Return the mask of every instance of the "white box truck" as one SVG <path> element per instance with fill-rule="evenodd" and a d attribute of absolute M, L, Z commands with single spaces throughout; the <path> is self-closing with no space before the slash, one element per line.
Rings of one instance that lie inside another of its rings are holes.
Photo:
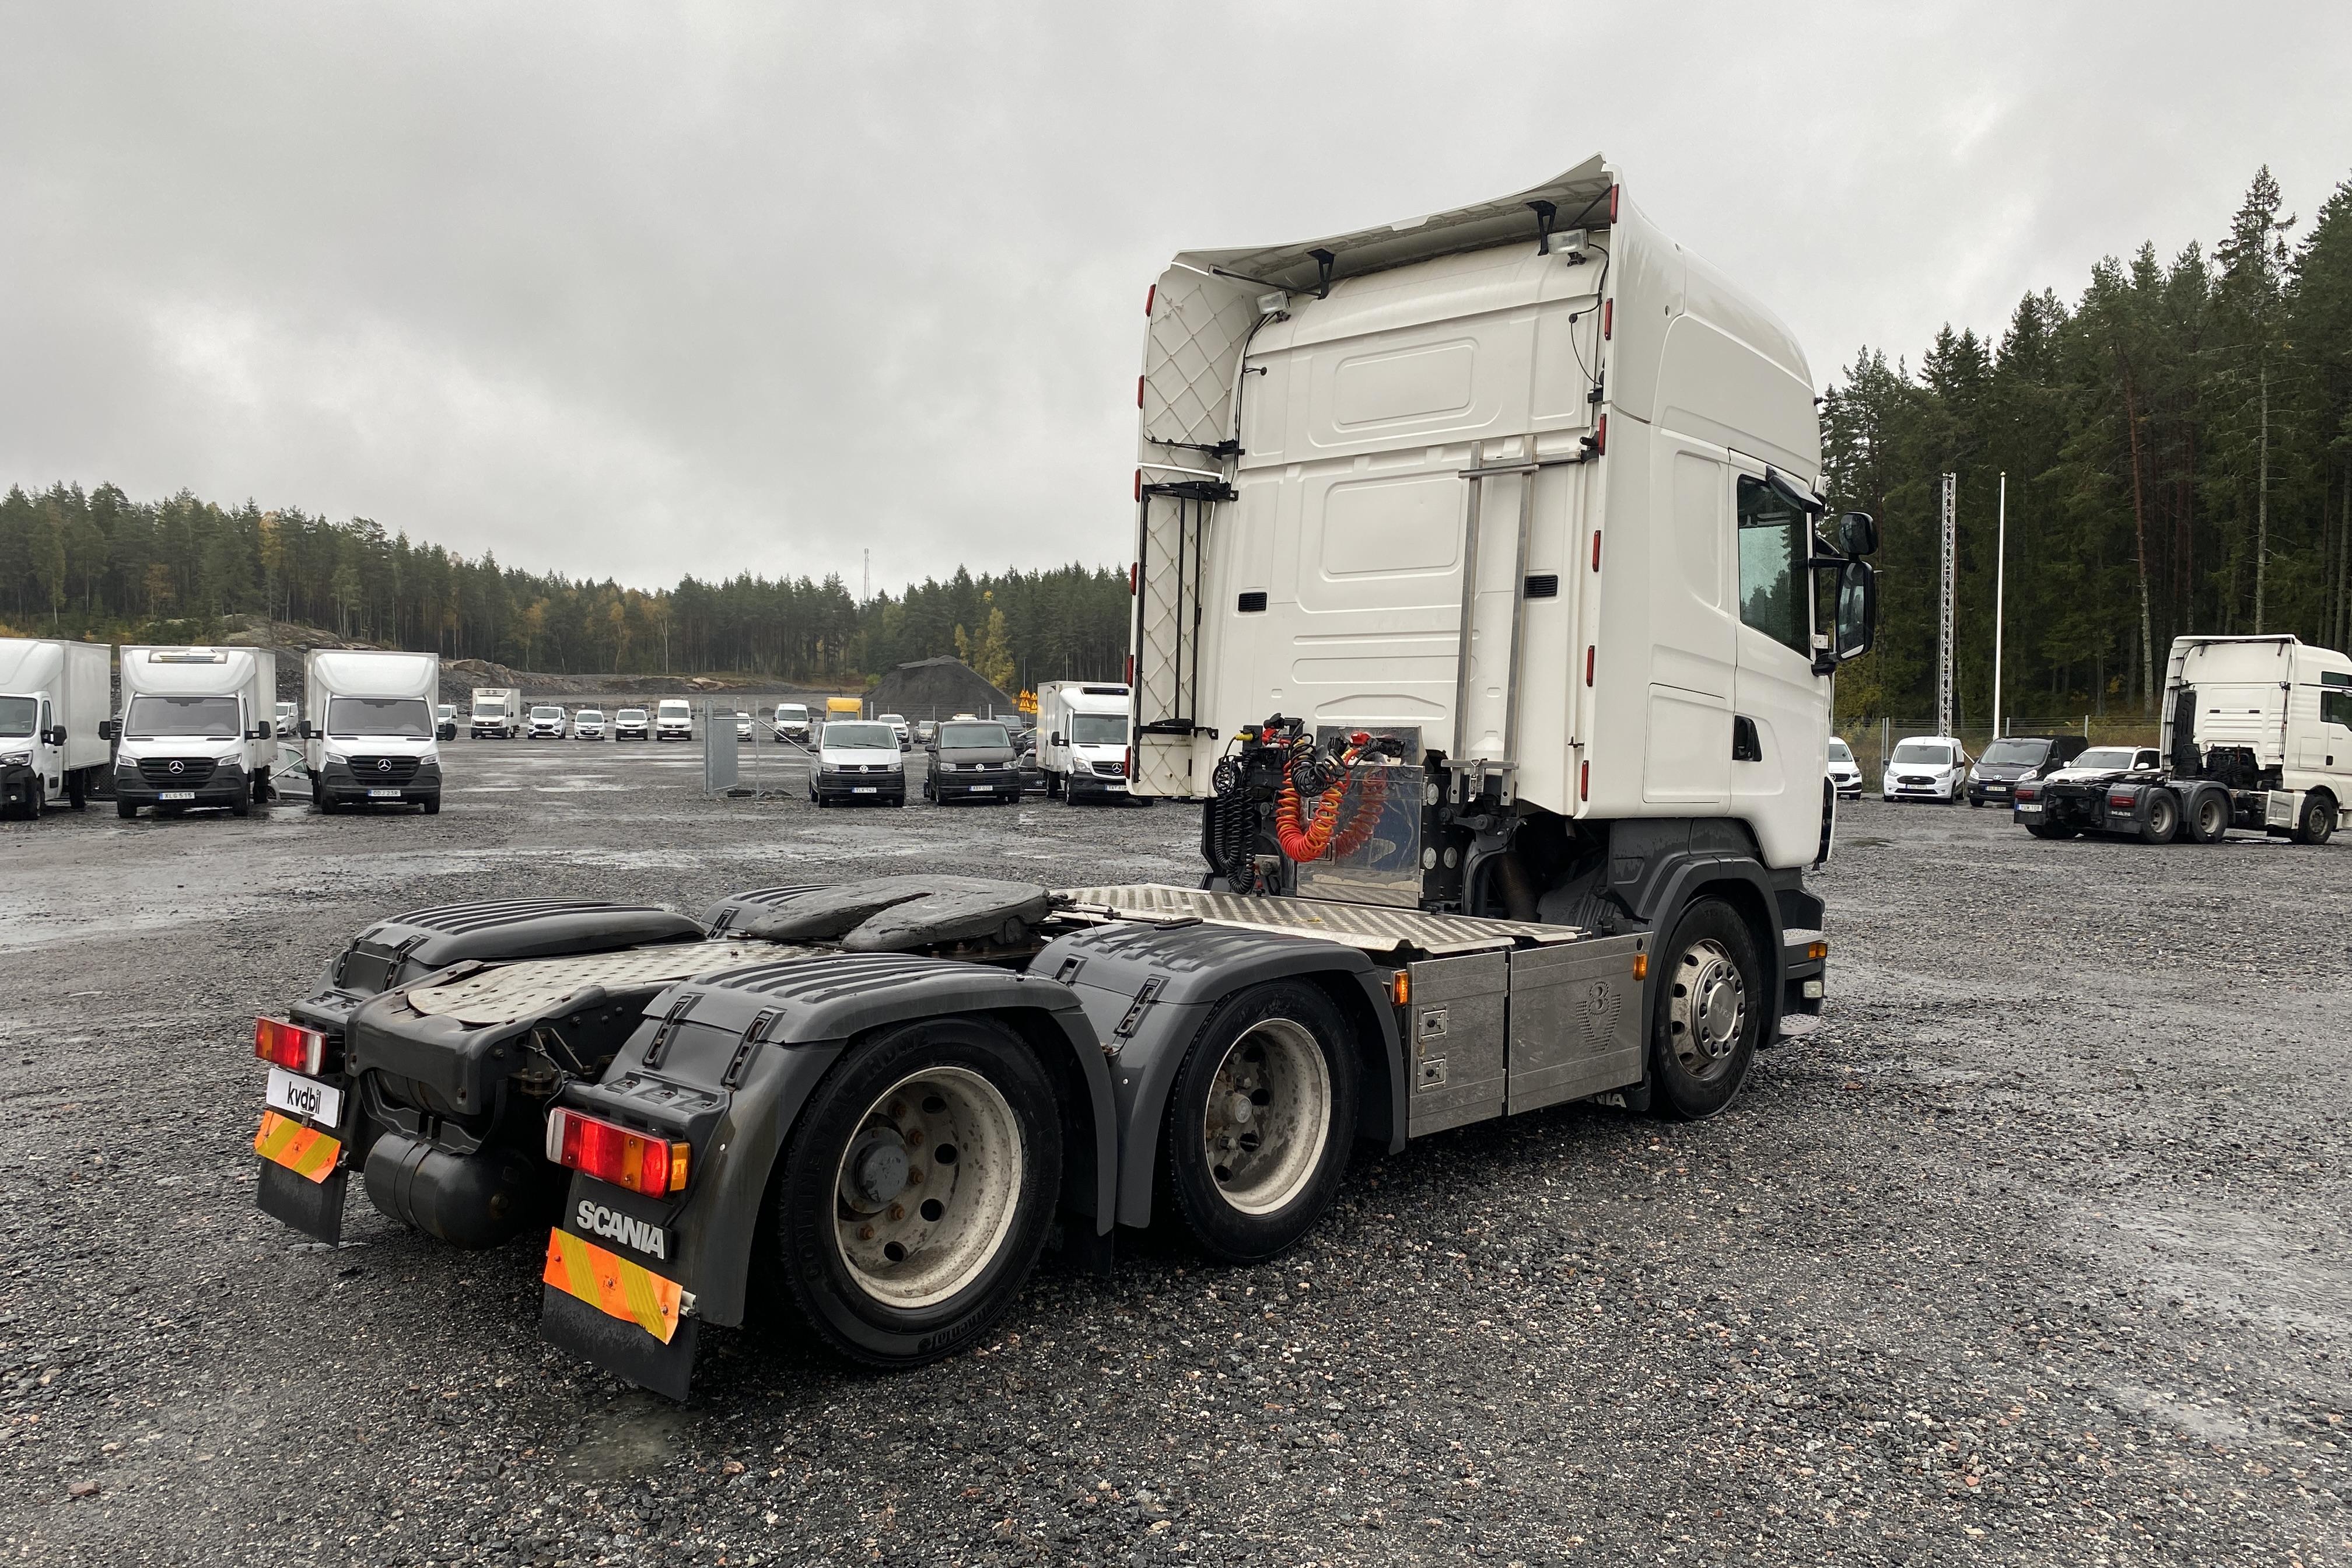
<path fill-rule="evenodd" d="M 1047 795 L 1071 804 L 1128 795 L 1130 688 L 1119 682 L 1064 680 L 1040 683 L 1037 689 L 1038 764 L 1045 775 Z"/>
<path fill-rule="evenodd" d="M 1818 426 L 1805 359 L 1765 310 L 1653 227 L 1599 159 L 1532 190 L 1406 223 L 1298 244 L 1181 256 L 1149 304 L 1132 700 L 1144 793 L 1204 796 L 1201 884 L 1041 887 L 927 874 L 749 889 L 688 918 L 641 904 L 512 900 L 416 910 L 367 925 L 319 987 L 255 1032 L 272 1075 L 257 1145 L 260 1206 L 323 1242 L 337 1239 L 352 1169 L 383 1212 L 457 1247 L 492 1247 L 543 1226 L 542 1333 L 568 1356 L 682 1398 L 702 1338 L 785 1306 L 808 1335 L 866 1366 L 909 1367 L 986 1342 L 1049 1240 L 1106 1263 L 1118 1232 L 1173 1214 L 1213 1260 L 1259 1265 L 1304 1237 L 1335 1199 L 1360 1147 L 1391 1152 L 1450 1128 L 1582 1099 L 1695 1120 L 1733 1105 L 1754 1056 L 1822 1008 L 1824 909 L 1802 872 L 1827 854 L 1832 802 L 1823 772 L 1833 669 L 1870 644 L 1874 523 L 1850 513 L 1822 536 Z"/>
<path fill-rule="evenodd" d="M 225 806 L 239 817 L 269 798 L 270 768 L 277 756 L 272 720 L 277 700 L 275 653 L 247 647 L 126 647 L 121 650 L 121 718 L 109 722 L 110 737 L 117 741 L 113 783 L 119 816 L 132 818 L 142 805 L 169 816 L 194 806 Z"/>
<path fill-rule="evenodd" d="M 2085 833 L 2130 836 L 2149 843 L 2221 841 L 2232 828 L 2324 845 L 2344 823 L 2352 796 L 2352 658 L 2335 650 L 2305 645 L 2293 636 L 2186 636 L 2175 639 L 2168 657 L 2158 747 L 2091 747 L 2042 779 L 2020 783 L 2013 796 L 2012 819 L 2039 838 L 2062 839 Z"/>
<path fill-rule="evenodd" d="M 469 724 L 469 738 L 478 740 L 486 738 L 514 739 L 522 731 L 524 708 L 522 694 L 517 688 L 477 687 L 472 690 Z"/>
<path fill-rule="evenodd" d="M 313 650 L 305 657 L 303 713 L 299 727 L 304 760 L 317 809 L 327 814 L 368 805 L 418 805 L 427 816 L 437 814 L 443 789 L 434 709 L 439 688 L 438 658 L 435 654 L 366 650 Z"/>
<path fill-rule="evenodd" d="M 105 778 L 110 748 L 106 734 L 111 699 L 113 653 L 110 646 L 48 639 L 0 638 L 0 815 L 37 818 L 47 806 L 63 805 L 79 810 Z"/>

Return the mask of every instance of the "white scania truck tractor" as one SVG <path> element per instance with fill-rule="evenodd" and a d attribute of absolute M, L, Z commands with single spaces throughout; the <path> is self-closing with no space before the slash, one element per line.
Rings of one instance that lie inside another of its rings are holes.
<path fill-rule="evenodd" d="M 93 790 L 103 783 L 110 748 L 106 737 L 112 681 L 112 650 L 109 646 L 48 639 L 0 638 L 0 816 L 37 818 L 50 806 L 81 809 Z"/>
<path fill-rule="evenodd" d="M 174 816 L 191 807 L 224 806 L 240 817 L 270 797 L 270 768 L 275 760 L 276 661 L 272 650 L 233 647 L 126 647 L 120 651 L 121 716 L 107 727 L 116 743 L 113 784 L 119 816 L 131 819 L 144 805 L 161 816 Z"/>
<path fill-rule="evenodd" d="M 439 697 L 439 666 L 435 654 L 366 650 L 311 650 L 305 657 L 303 713 L 299 727 L 304 762 L 317 808 L 324 815 L 370 805 L 418 805 L 427 816 L 439 812 L 443 777 L 434 708 Z"/>
<path fill-rule="evenodd" d="M 1759 1048 L 1801 1031 L 1823 1005 L 1822 906 L 1802 876 L 1829 854 L 1832 801 L 1823 776 L 1833 670 L 1872 638 L 1874 524 L 1857 513 L 1823 527 L 1812 384 L 1804 358 L 1771 315 L 1654 228 L 1598 158 L 1532 191 L 1306 244 L 1181 255 L 1149 296 L 1136 547 L 1131 788 L 1206 800 L 1198 882 L 1064 888 L 930 875 L 740 892 L 691 918 L 650 906 L 521 900 L 405 911 L 360 931 L 318 991 L 256 1026 L 271 1081 L 257 1143 L 261 1207 L 320 1240 L 338 1237 L 352 1170 L 381 1213 L 463 1247 L 545 1227 L 541 1331 L 568 1352 L 673 1396 L 686 1392 L 700 1333 L 742 1323 L 754 1297 L 776 1298 L 840 1353 L 878 1367 L 914 1365 L 972 1342 L 1006 1310 L 1049 1237 L 1099 1260 L 1123 1228 L 1172 1215 L 1212 1259 L 1255 1262 L 1293 1245 L 1331 1204 L 1359 1144 L 1391 1152 L 1450 1128 L 1585 1099 L 1694 1118 L 1730 1106 Z"/>

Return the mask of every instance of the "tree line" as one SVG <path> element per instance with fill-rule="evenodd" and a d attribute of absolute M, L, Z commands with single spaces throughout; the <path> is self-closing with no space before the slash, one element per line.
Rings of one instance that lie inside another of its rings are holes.
<path fill-rule="evenodd" d="M 229 508 L 184 493 L 158 501 L 135 501 L 115 486 L 54 485 L 39 493 L 13 486 L 0 501 L 0 620 L 11 632 L 116 641 L 201 642 L 223 636 L 232 617 L 256 616 L 317 626 L 357 641 L 487 660 L 546 673 L 740 673 L 825 685 L 848 684 L 911 659 L 958 654 L 1011 692 L 1045 679 L 1115 675 L 1125 658 L 1129 599 L 1124 572 L 1079 564 L 973 576 L 967 569 L 860 603 L 838 577 L 682 579 L 672 588 L 649 590 L 518 569 L 394 533 L 364 517 L 338 522 L 293 509 Z"/>
<path fill-rule="evenodd" d="M 1957 476 L 1956 706 L 1969 729 L 1990 728 L 1999 485 L 2008 478 L 2003 709 L 2008 715 L 2154 717 L 2168 644 L 2177 635 L 2285 633 L 2340 649 L 2352 633 L 2352 180 L 2337 184 L 2308 223 L 2299 222 L 2264 167 L 2210 254 L 2195 242 L 2167 261 L 2145 243 L 2129 258 L 2105 258 L 2071 301 L 2048 289 L 2021 299 L 1998 340 L 1946 326 L 1913 369 L 1868 349 L 1843 371 L 1823 402 L 1825 472 L 1833 504 L 1874 512 L 1882 521 L 1881 646 L 1839 679 L 1842 721 L 1914 720 L 1934 713 L 1938 615 L 1940 474 Z"/>

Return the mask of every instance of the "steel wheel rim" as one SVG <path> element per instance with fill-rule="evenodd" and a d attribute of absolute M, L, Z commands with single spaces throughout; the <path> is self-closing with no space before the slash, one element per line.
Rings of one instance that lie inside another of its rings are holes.
<path fill-rule="evenodd" d="M 1329 1140 L 1332 1095 L 1329 1069 L 1315 1035 L 1297 1021 L 1275 1016 L 1254 1024 L 1228 1046 L 1213 1077 L 1202 1130 L 1204 1166 L 1221 1200 L 1238 1212 L 1255 1215 L 1276 1212 L 1294 1202 L 1312 1182 Z"/>
<path fill-rule="evenodd" d="M 967 1288 L 1000 1254 L 1016 1218 L 1025 1170 L 1025 1152 L 1017 1119 L 1003 1094 L 981 1074 L 958 1067 L 933 1067 L 910 1074 L 876 1099 L 845 1145 L 834 1186 L 835 1247 L 854 1284 L 873 1300 L 903 1311 L 937 1306 Z"/>
<path fill-rule="evenodd" d="M 1747 996 L 1745 980 L 1727 946 L 1712 938 L 1703 938 L 1685 951 L 1671 979 L 1668 1015 L 1672 1045 L 1682 1066 L 1703 1079 L 1725 1071 L 1744 1033 Z"/>

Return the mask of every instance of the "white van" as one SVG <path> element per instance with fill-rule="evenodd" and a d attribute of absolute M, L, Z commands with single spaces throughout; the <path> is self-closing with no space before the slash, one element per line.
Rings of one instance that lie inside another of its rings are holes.
<path fill-rule="evenodd" d="M 435 654 L 361 650 L 312 650 L 304 658 L 304 715 L 300 726 L 304 762 L 317 808 L 323 814 L 368 804 L 418 805 L 427 816 L 437 814 L 443 789 L 433 700 L 439 689 L 438 658 Z"/>
<path fill-rule="evenodd" d="M 0 638 L 0 814 L 37 817 L 47 805 L 59 805 L 80 810 L 94 786 L 102 783 L 108 758 L 107 718 L 111 699 L 112 649 L 108 646 L 44 639 Z"/>
<path fill-rule="evenodd" d="M 1059 681 L 1042 683 L 1038 690 L 1039 763 L 1045 774 L 1047 794 L 1073 805 L 1084 799 L 1125 796 L 1128 792 L 1129 688 L 1122 683 Z"/>
<path fill-rule="evenodd" d="M 692 737 L 692 708 L 690 702 L 682 699 L 665 699 L 657 701 L 656 714 L 656 739 L 659 741 L 690 741 Z"/>
<path fill-rule="evenodd" d="M 526 739 L 562 739 L 566 733 L 568 715 L 564 707 L 553 704 L 538 704 L 530 708 L 526 724 Z"/>
<path fill-rule="evenodd" d="M 113 783 L 120 816 L 132 818 L 143 805 L 169 816 L 192 806 L 225 806 L 240 817 L 268 797 L 276 691 L 275 655 L 269 650 L 244 647 L 128 647 L 121 651 L 121 720 L 108 722 L 109 737 L 118 739 Z"/>
<path fill-rule="evenodd" d="M 1886 763 L 1882 774 L 1882 799 L 1890 803 L 1901 800 L 1930 800 L 1954 805 L 1965 797 L 1967 775 L 1971 760 L 1955 737 L 1925 735 L 1905 738 L 1896 744 Z"/>

